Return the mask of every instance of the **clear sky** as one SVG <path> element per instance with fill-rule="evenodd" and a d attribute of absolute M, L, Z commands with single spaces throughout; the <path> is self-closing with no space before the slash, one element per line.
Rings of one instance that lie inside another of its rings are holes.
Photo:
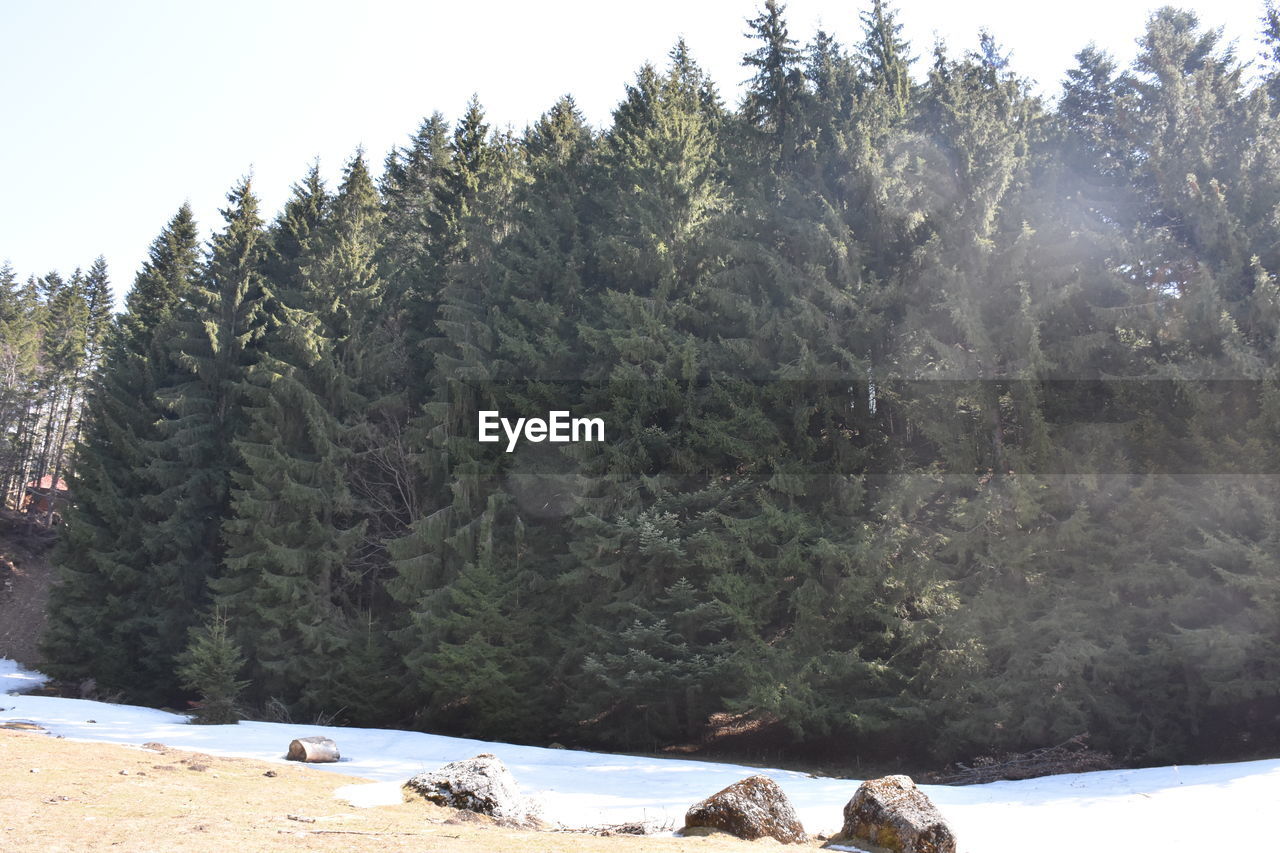
<path fill-rule="evenodd" d="M 332 183 L 356 146 L 364 145 L 376 169 L 391 146 L 403 143 L 426 115 L 438 109 L 453 121 L 476 92 L 494 125 L 523 128 L 564 93 L 572 94 L 590 122 L 601 127 L 644 61 L 662 64 L 676 38 L 683 35 L 731 105 L 739 99 L 746 26 L 764 0 L 649 0 L 624 4 L 597 0 L 526 0 L 522 2 L 334 2 L 330 0 L 205 0 L 0 0 L 0 261 L 10 260 L 19 276 L 86 267 L 99 254 L 106 255 L 118 297 L 127 291 L 151 241 L 184 199 L 190 201 L 206 236 L 219 223 L 225 192 L 250 170 L 267 215 L 273 215 L 315 157 Z M 1128 63 L 1150 10 L 1161 4 L 1147 0 L 1075 0 L 1052 2 L 898 0 L 899 15 L 922 71 L 936 36 L 945 39 L 954 54 L 975 45 L 978 29 L 986 26 L 1012 55 L 1013 68 L 1053 97 L 1074 54 L 1091 41 Z M 858 12 L 871 1 L 791 0 L 786 11 L 793 37 L 806 42 L 820 25 L 847 44 L 859 38 Z M 1244 60 L 1256 58 L 1263 0 L 1185 0 L 1207 26 L 1222 26 Z"/>

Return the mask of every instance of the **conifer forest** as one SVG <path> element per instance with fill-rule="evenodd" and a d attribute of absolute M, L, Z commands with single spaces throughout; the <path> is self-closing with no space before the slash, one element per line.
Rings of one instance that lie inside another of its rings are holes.
<path fill-rule="evenodd" d="M 762 732 L 791 751 L 939 762 L 1050 745 L 1087 731 L 1092 745 L 1135 763 L 1252 756 L 1280 750 L 1280 22 L 1275 5 L 1258 4 L 1266 57 L 1241 56 L 1192 14 L 1167 7 L 1152 14 L 1128 68 L 1092 46 L 1045 96 L 1011 69 L 1008 49 L 985 31 L 970 45 L 924 45 L 875 0 L 842 32 L 791 39 L 782 3 L 767 0 L 745 26 L 742 99 L 729 104 L 683 42 L 625 86 L 608 127 L 590 128 L 567 95 L 524 131 L 495 129 L 476 98 L 454 124 L 436 112 L 381 163 L 354 152 L 336 186 L 306 171 L 279 213 L 261 210 L 250 178 L 235 184 L 206 244 L 187 205 L 164 224 L 115 317 L 104 261 L 67 276 L 0 273 L 0 487 L 15 512 L 27 483 L 66 481 L 58 544 L 42 670 L 67 681 L 87 678 L 135 703 L 184 707 L 195 699 L 210 718 L 265 715 L 638 751 L 697 743 L 719 727 Z M 478 412 L 530 418 L 558 411 L 604 422 L 603 442 L 478 441 Z"/>

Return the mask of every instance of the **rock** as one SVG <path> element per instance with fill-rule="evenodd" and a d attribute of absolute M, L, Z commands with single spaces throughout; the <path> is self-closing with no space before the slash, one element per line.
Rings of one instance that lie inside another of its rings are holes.
<path fill-rule="evenodd" d="M 405 788 L 436 804 L 490 816 L 502 822 L 525 825 L 537 822 L 541 809 L 536 802 L 520 794 L 516 781 L 510 772 L 496 756 L 485 753 L 466 760 L 449 763 L 436 770 L 416 775 L 405 783 Z"/>
<path fill-rule="evenodd" d="M 721 830 L 747 841 L 768 837 L 784 843 L 804 843 L 808 839 L 788 799 L 777 783 L 768 777 L 757 775 L 739 781 L 691 807 L 686 814 L 686 830 L 703 827 Z"/>
<path fill-rule="evenodd" d="M 290 760 L 311 763 L 330 763 L 339 761 L 340 755 L 337 745 L 332 739 L 320 736 L 313 736 L 293 740 L 290 744 L 286 758 Z"/>
<path fill-rule="evenodd" d="M 936 807 L 907 775 L 894 775 L 864 782 L 844 809 L 844 824 L 841 832 L 831 840 L 835 844 L 874 845 L 896 853 L 956 853 L 956 838 Z"/>

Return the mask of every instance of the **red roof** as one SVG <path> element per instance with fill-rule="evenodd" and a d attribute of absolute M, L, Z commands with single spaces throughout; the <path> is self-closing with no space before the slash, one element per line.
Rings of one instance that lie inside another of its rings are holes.
<path fill-rule="evenodd" d="M 50 489 L 53 479 L 52 475 L 46 475 L 38 480 L 34 480 L 27 484 L 29 488 L 36 488 L 46 490 Z M 67 491 L 68 487 L 64 479 L 59 478 L 57 482 L 57 490 L 62 491 Z"/>

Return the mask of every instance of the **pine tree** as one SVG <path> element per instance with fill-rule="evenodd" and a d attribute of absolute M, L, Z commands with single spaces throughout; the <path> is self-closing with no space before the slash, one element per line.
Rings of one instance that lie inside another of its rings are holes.
<path fill-rule="evenodd" d="M 26 482 L 24 478 L 27 442 L 30 438 L 29 427 L 36 404 L 36 386 L 40 370 L 39 350 L 40 332 L 38 317 L 39 306 L 34 287 L 21 285 L 11 266 L 5 264 L 0 270 L 0 505 L 16 504 Z"/>
<path fill-rule="evenodd" d="M 561 99 L 528 130 L 522 143 L 527 180 L 516 189 L 517 216 L 510 237 L 503 242 L 496 257 L 511 304 L 496 319 L 499 351 L 504 362 L 511 365 L 515 377 L 552 383 L 572 380 L 581 375 L 583 357 L 575 350 L 576 324 L 581 318 L 586 301 L 585 265 L 588 261 L 587 194 L 594 154 L 594 140 L 571 97 Z M 549 404 L 560 389 L 552 384 L 543 391 Z M 530 412 L 542 405 L 529 401 Z"/>
<path fill-rule="evenodd" d="M 438 241 L 446 237 L 441 226 L 441 209 L 437 196 L 440 178 L 449 165 L 449 128 L 442 114 L 436 113 L 424 120 L 408 146 L 394 150 L 387 158 L 381 185 L 387 224 L 387 241 L 381 253 L 384 267 L 397 296 L 415 294 L 422 298 L 433 296 L 438 291 L 442 260 Z"/>
<path fill-rule="evenodd" d="M 524 181 L 516 186 L 514 200 L 517 211 L 511 232 L 494 253 L 495 274 L 500 275 L 506 303 L 493 316 L 495 360 L 503 367 L 496 406 L 511 412 L 583 411 L 585 355 L 578 339 L 578 326 L 589 313 L 592 295 L 589 283 L 589 193 L 596 153 L 595 141 L 571 99 L 563 97 L 526 132 L 522 145 Z M 576 474 L 580 464 L 571 445 L 567 450 L 543 445 L 523 447 L 509 460 L 502 488 L 510 500 L 499 523 L 515 527 L 519 532 L 512 562 L 491 570 L 478 565 L 469 571 L 496 579 L 502 589 L 499 612 L 509 634 L 522 636 L 520 644 L 505 643 L 511 665 L 502 682 L 517 691 L 554 683 L 553 666 L 566 642 L 563 629 L 538 631 L 538 624 L 566 625 L 576 606 L 559 593 L 556 583 L 570 559 L 564 547 L 572 538 L 581 489 Z M 536 725 L 549 726 L 550 712 L 540 717 L 526 714 L 521 725 L 531 732 Z M 549 711 L 556 701 L 549 692 L 540 692 Z"/>
<path fill-rule="evenodd" d="M 649 748 L 699 735 L 712 711 L 720 707 L 719 685 L 724 684 L 729 655 L 724 637 L 727 620 L 718 602 L 696 589 L 687 579 L 680 578 L 650 602 L 619 602 L 615 609 L 620 622 L 626 625 L 620 632 L 602 632 L 576 678 L 584 683 L 577 692 L 588 699 L 574 712 L 582 717 L 599 715 L 595 697 L 603 692 L 614 700 L 597 724 L 593 736 L 605 742 L 631 746 L 643 745 Z"/>
<path fill-rule="evenodd" d="M 874 0 L 872 8 L 861 13 L 864 37 L 860 54 L 863 59 L 863 71 L 869 89 L 878 93 L 888 103 L 892 115 L 904 117 L 911 101 L 913 87 L 908 73 L 911 60 L 909 44 L 901 37 L 902 24 L 897 21 L 895 11 L 882 0 Z"/>
<path fill-rule="evenodd" d="M 411 420 L 409 438 L 417 456 L 420 484 L 417 493 L 426 496 L 405 533 L 387 542 L 394 574 L 387 591 L 405 608 L 396 637 L 409 673 L 426 689 L 431 689 L 432 658 L 440 642 L 445 589 L 477 562 L 506 559 L 512 544 L 508 537 L 499 546 L 483 546 L 507 505 L 500 492 L 500 449 L 475 442 L 474 425 L 477 410 L 495 408 L 493 383 L 503 369 L 493 358 L 496 342 L 493 324 L 497 308 L 505 303 L 502 278 L 494 259 L 497 243 L 508 232 L 517 164 L 515 142 L 506 135 L 491 135 L 478 102 L 474 98 L 453 132 L 448 168 L 441 171 L 434 192 L 440 224 L 440 260 L 444 273 L 441 290 L 430 297 L 436 305 L 434 325 L 422 351 L 429 398 L 420 415 Z"/>
<path fill-rule="evenodd" d="M 78 268 L 66 282 L 54 272 L 45 277 L 45 299 L 42 320 L 42 359 L 47 367 L 42 383 L 45 399 L 42 430 L 43 434 L 35 461 L 34 479 L 41 480 L 58 468 L 65 452 L 70 424 L 78 407 L 78 396 L 84 368 L 88 343 L 89 306 L 86 298 L 84 277 Z"/>
<path fill-rule="evenodd" d="M 349 163 L 342 186 L 329 205 L 319 184 L 311 180 L 297 187 L 290 208 L 303 212 L 331 209 L 331 216 L 312 218 L 304 231 L 294 226 L 297 270 L 282 271 L 283 283 L 271 305 L 273 321 L 258 345 L 257 361 L 246 371 L 238 399 L 246 425 L 234 444 L 240 466 L 233 474 L 230 511 L 224 526 L 226 573 L 212 581 L 217 603 L 236 621 L 236 636 L 249 657 L 253 694 L 260 702 L 272 697 L 302 713 L 335 712 L 339 675 L 357 610 L 368 603 L 358 555 L 366 528 L 350 488 L 354 433 L 368 403 L 362 392 L 372 380 L 366 360 L 372 310 L 381 298 L 382 284 L 373 267 L 381 215 L 377 195 L 360 154 Z M 287 211 L 283 227 L 298 219 Z"/>
<path fill-rule="evenodd" d="M 74 367 L 67 388 L 67 401 L 51 462 L 52 484 L 62 480 L 68 455 L 79 440 L 83 402 L 83 387 L 87 379 L 98 367 L 111 322 L 113 298 L 104 257 L 98 256 L 81 283 L 81 298 L 83 302 L 83 350 Z M 45 525 L 51 525 L 57 508 L 57 489 L 51 489 L 44 521 Z"/>
<path fill-rule="evenodd" d="M 1265 78 L 1266 92 L 1270 102 L 1272 116 L 1280 114 L 1280 11 L 1272 0 L 1266 1 L 1262 18 L 1263 29 L 1264 57 L 1270 67 Z"/>
<path fill-rule="evenodd" d="M 325 189 L 318 162 L 315 162 L 301 181 L 293 186 L 291 195 L 280 215 L 269 230 L 266 256 L 263 267 L 264 274 L 273 284 L 275 290 L 282 294 L 293 295 L 306 287 L 305 283 L 300 280 L 302 263 L 319 237 L 319 231 L 328 218 L 333 199 Z"/>
<path fill-rule="evenodd" d="M 764 8 L 755 18 L 749 20 L 750 35 L 762 44 L 743 58 L 743 64 L 755 69 L 743 106 L 743 116 L 748 125 L 759 132 L 767 150 L 781 162 L 787 162 L 793 157 L 801 142 L 802 127 L 800 117 L 803 101 L 803 78 L 799 63 L 800 53 L 789 35 L 784 17 L 785 6 L 774 0 L 766 0 Z"/>
<path fill-rule="evenodd" d="M 427 634 L 431 639 L 430 651 L 420 658 L 426 664 L 413 669 L 431 700 L 427 719 L 473 736 L 513 738 L 517 741 L 537 737 L 547 726 L 547 662 L 538 660 L 539 628 L 520 607 L 520 587 L 507 581 L 520 575 L 504 566 L 496 550 L 502 547 L 497 519 L 508 520 L 497 502 L 502 499 L 491 496 L 487 514 L 479 519 L 475 547 L 477 552 L 442 593 Z"/>
<path fill-rule="evenodd" d="M 672 715 L 650 715 L 644 708 L 619 702 L 607 674 L 587 675 L 585 669 L 618 653 L 618 632 L 628 630 L 638 614 L 652 614 L 663 591 L 683 577 L 703 591 L 706 577 L 694 554 L 676 544 L 697 528 L 698 496 L 710 476 L 698 454 L 699 381 L 704 371 L 695 335 L 697 293 L 717 260 L 707 246 L 711 227 L 727 203 L 718 133 L 726 120 L 709 80 L 693 62 L 684 44 L 677 44 L 665 76 L 645 66 L 616 112 L 613 129 L 602 140 L 591 267 L 606 288 L 591 293 L 579 330 L 580 348 L 586 353 L 584 411 L 602 415 L 611 431 L 607 445 L 584 460 L 572 560 L 558 581 L 563 593 L 579 604 L 560 669 L 569 674 L 566 720 L 596 719 L 581 736 L 614 743 L 648 744 L 675 731 L 693 732 L 717 699 L 690 692 L 661 698 L 653 689 L 630 694 L 646 707 L 660 700 Z"/>
<path fill-rule="evenodd" d="M 148 497 L 157 489 L 147 472 L 151 444 L 158 439 L 158 424 L 168 413 L 156 398 L 157 391 L 174 381 L 177 368 L 164 346 L 174 312 L 192 285 L 198 262 L 197 231 L 189 206 L 183 205 L 151 245 L 149 256 L 126 299 L 126 310 L 106 339 L 101 364 L 87 390 L 81 437 L 70 482 L 76 498 L 56 560 L 62 577 L 52 593 L 50 621 L 43 642 L 52 671 L 77 679 L 91 675 L 104 687 L 128 691 L 135 697 L 161 697 L 148 686 L 164 673 L 146 657 L 144 638 L 150 631 L 149 555 L 144 545 L 148 527 L 163 517 L 147 510 Z"/>
<path fill-rule="evenodd" d="M 196 692 L 200 698 L 196 713 L 196 722 L 211 725 L 233 724 L 240 721 L 239 696 L 249 683 L 238 678 L 245 665 L 245 659 L 231 637 L 226 616 L 216 612 L 212 618 L 199 627 L 191 627 L 190 641 L 178 659 L 178 675 L 184 688 Z"/>
<path fill-rule="evenodd" d="M 946 167 L 929 130 L 914 127 L 920 107 L 919 93 L 909 79 L 910 45 L 903 37 L 893 9 L 878 2 L 862 19 L 863 37 L 850 58 L 859 77 L 848 84 L 854 104 L 846 110 L 841 132 L 820 153 L 819 184 L 815 187 L 843 217 L 862 245 L 861 260 L 868 287 L 883 287 L 907 265 L 909 256 L 927 236 L 927 220 L 939 204 L 938 187 L 946 185 Z M 884 294 L 882 303 L 892 299 L 894 294 Z M 887 303 L 880 310 L 893 310 Z"/>
<path fill-rule="evenodd" d="M 808 104 L 805 120 L 813 135 L 813 157 L 819 159 L 846 144 L 844 137 L 848 132 L 858 99 L 863 95 L 862 86 L 854 60 L 828 32 L 819 29 L 812 42 L 805 48 L 804 77 L 808 87 Z"/>
<path fill-rule="evenodd" d="M 1123 76 L 1117 75 L 1115 63 L 1109 55 L 1090 45 L 1075 55 L 1077 66 L 1067 71 L 1057 115 L 1068 146 L 1065 156 L 1068 165 L 1082 178 L 1096 184 L 1115 184 L 1127 180 L 1135 166 L 1132 154 L 1126 151 L 1123 126 L 1125 105 L 1131 83 Z"/>
<path fill-rule="evenodd" d="M 260 358 L 260 342 L 270 326 L 266 310 L 271 295 L 261 272 L 265 234 L 256 198 L 246 177 L 228 195 L 224 229 L 214 236 L 205 262 L 175 313 L 166 344 L 181 374 L 156 394 L 171 416 L 159 422 L 159 437 L 150 447 L 149 475 L 155 485 L 145 498 L 144 509 L 159 521 L 146 528 L 144 544 L 150 563 L 147 592 L 141 609 L 150 623 L 145 641 L 148 659 L 163 672 L 173 673 L 172 656 L 185 645 L 187 633 L 209 602 L 209 582 L 223 574 L 222 524 L 229 512 L 231 473 L 240 464 L 235 443 L 247 427 L 243 396 L 247 373 Z"/>

